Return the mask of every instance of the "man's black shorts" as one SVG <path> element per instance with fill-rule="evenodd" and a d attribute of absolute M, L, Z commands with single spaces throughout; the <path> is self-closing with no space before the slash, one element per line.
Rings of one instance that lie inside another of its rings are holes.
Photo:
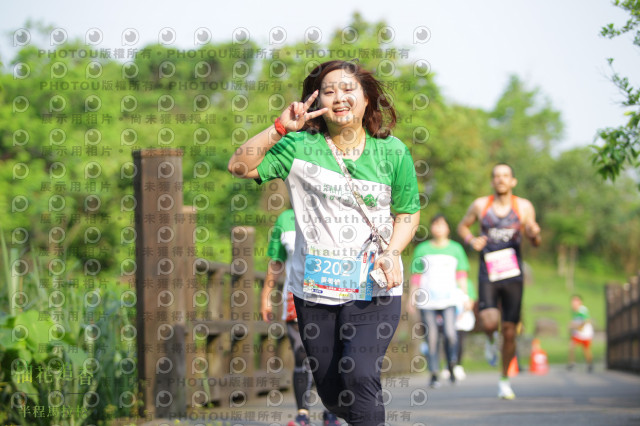
<path fill-rule="evenodd" d="M 520 318 L 523 290 L 523 279 L 507 280 L 496 282 L 479 282 L 479 310 L 502 307 L 502 321 L 507 322 L 518 323 Z"/>

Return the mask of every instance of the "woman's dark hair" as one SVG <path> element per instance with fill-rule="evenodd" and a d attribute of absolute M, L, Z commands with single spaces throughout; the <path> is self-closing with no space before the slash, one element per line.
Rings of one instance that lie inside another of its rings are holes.
<path fill-rule="evenodd" d="M 432 224 L 438 220 L 443 219 L 448 226 L 449 226 L 448 221 L 445 215 L 441 213 L 437 213 L 437 214 L 433 216 L 430 222 L 430 224 Z"/>
<path fill-rule="evenodd" d="M 303 82 L 302 101 L 306 101 L 315 90 L 320 90 L 323 79 L 330 72 L 341 69 L 353 75 L 362 86 L 365 97 L 368 101 L 363 118 L 363 127 L 373 136 L 377 138 L 386 138 L 391 132 L 396 123 L 396 113 L 392 103 L 382 85 L 370 72 L 354 62 L 338 60 L 333 60 L 321 64 L 313 69 Z M 324 133 L 328 130 L 324 118 L 320 116 L 306 122 L 302 130 L 310 130 Z"/>

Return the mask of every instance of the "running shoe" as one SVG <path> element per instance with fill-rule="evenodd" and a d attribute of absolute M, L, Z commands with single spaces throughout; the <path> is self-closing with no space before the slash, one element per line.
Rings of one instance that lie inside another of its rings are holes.
<path fill-rule="evenodd" d="M 341 425 L 341 424 L 336 415 L 330 412 L 325 410 L 323 414 L 323 425 L 326 426 L 337 426 Z"/>
<path fill-rule="evenodd" d="M 444 381 L 451 379 L 450 378 L 450 371 L 447 369 L 443 369 L 440 373 L 440 379 Z"/>
<path fill-rule="evenodd" d="M 456 365 L 453 369 L 453 373 L 456 379 L 456 380 L 460 381 L 465 379 L 466 378 L 466 374 L 463 367 L 460 365 Z"/>
<path fill-rule="evenodd" d="M 441 387 L 441 383 L 438 381 L 437 374 L 432 374 L 429 385 L 430 388 L 435 389 Z"/>
<path fill-rule="evenodd" d="M 515 395 L 510 385 L 510 383 L 508 379 L 502 379 L 499 381 L 498 398 L 503 399 L 511 400 L 515 399 Z"/>
<path fill-rule="evenodd" d="M 310 420 L 308 416 L 304 414 L 298 414 L 295 419 L 295 420 L 291 421 L 286 425 L 288 426 L 309 426 L 310 424 Z"/>
<path fill-rule="evenodd" d="M 488 337 L 485 343 L 485 347 L 484 351 L 487 362 L 493 367 L 497 367 L 498 358 L 497 337 L 495 332 L 492 341 Z"/>

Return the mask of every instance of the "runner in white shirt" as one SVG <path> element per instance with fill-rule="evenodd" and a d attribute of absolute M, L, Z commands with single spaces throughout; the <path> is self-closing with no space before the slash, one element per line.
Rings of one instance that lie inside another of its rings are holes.
<path fill-rule="evenodd" d="M 458 362 L 458 342 L 456 328 L 456 307 L 459 298 L 458 291 L 467 294 L 467 278 L 469 267 L 467 256 L 462 246 L 458 243 L 449 239 L 450 229 L 445 217 L 439 213 L 431 219 L 430 232 L 433 238 L 418 245 L 414 251 L 411 268 L 413 275 L 411 280 L 412 286 L 417 287 L 412 293 L 412 301 L 409 305 L 409 313 L 419 308 L 422 321 L 427 330 L 426 336 L 428 347 L 428 363 L 431 374 L 430 387 L 435 388 L 441 386 L 438 380 L 439 362 L 439 328 L 437 322 L 437 316 L 442 315 L 449 375 L 451 382 L 455 382 L 453 371 Z"/>

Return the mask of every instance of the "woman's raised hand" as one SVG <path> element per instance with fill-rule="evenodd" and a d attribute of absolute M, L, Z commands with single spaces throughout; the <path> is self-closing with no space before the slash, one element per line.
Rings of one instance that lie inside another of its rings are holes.
<path fill-rule="evenodd" d="M 328 111 L 326 107 L 312 112 L 308 112 L 309 109 L 314 102 L 318 95 L 318 90 L 315 90 L 305 102 L 293 102 L 283 111 L 280 117 L 280 121 L 288 132 L 301 130 L 306 121 L 322 115 Z"/>

